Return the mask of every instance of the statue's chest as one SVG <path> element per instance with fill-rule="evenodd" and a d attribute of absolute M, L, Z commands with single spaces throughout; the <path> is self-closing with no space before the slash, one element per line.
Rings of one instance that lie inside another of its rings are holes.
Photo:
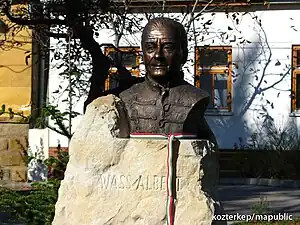
<path fill-rule="evenodd" d="M 130 120 L 131 132 L 140 132 L 163 133 L 181 133 L 183 128 L 183 124 L 189 112 L 193 105 L 186 102 L 181 98 L 180 93 L 177 93 L 171 89 L 170 91 L 162 94 L 155 92 L 146 91 L 142 94 L 134 96 L 131 104 L 126 106 Z"/>

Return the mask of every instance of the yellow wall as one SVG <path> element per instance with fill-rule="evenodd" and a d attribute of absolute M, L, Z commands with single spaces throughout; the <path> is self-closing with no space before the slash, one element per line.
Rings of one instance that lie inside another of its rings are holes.
<path fill-rule="evenodd" d="M 16 29 L 12 28 L 5 34 L 0 34 L 0 106 L 5 103 L 6 109 L 10 107 L 17 112 L 23 112 L 26 116 L 30 114 L 31 88 L 31 57 L 28 61 L 29 65 L 26 65 L 25 60 L 26 55 L 31 54 L 32 45 L 31 30 L 27 29 L 24 27 L 16 26 Z M 15 24 L 12 23 L 4 17 L 0 17 L 0 19 L 6 23 L 10 27 Z M 4 115 L 0 116 L 0 121 L 9 121 L 8 115 Z M 15 8 L 19 6 L 14 6 Z"/>

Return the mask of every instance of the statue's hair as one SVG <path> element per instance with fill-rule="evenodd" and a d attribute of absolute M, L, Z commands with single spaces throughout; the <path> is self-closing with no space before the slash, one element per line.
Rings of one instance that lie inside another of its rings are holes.
<path fill-rule="evenodd" d="M 158 17 L 156 18 L 150 19 L 144 28 L 142 34 L 142 45 L 145 38 L 145 37 L 152 28 L 158 28 L 164 26 L 168 27 L 176 32 L 176 35 L 181 42 L 181 46 L 183 51 L 183 63 L 185 63 L 187 59 L 188 51 L 188 47 L 187 34 L 182 24 L 172 19 L 163 17 Z"/>

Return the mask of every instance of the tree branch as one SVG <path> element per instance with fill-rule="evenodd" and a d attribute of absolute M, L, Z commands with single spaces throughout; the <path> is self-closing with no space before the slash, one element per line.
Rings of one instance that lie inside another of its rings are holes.
<path fill-rule="evenodd" d="M 193 21 L 201 15 L 206 9 L 214 0 L 210 0 L 201 10 L 202 11 L 198 12 L 196 16 L 194 16 L 194 13 L 197 5 L 199 1 L 200 0 L 196 0 L 193 6 L 191 13 L 191 17 L 187 25 L 187 28 L 186 29 L 188 34 L 191 25 Z"/>
<path fill-rule="evenodd" d="M 289 73 L 291 69 L 289 68 L 287 72 L 283 75 L 282 76 L 280 79 L 267 87 L 261 89 L 262 92 L 274 87 L 275 86 L 281 82 L 282 80 L 283 82 L 283 80 Z"/>
<path fill-rule="evenodd" d="M 69 139 L 73 138 L 72 137 L 72 135 L 68 133 L 63 132 L 58 129 L 56 129 L 56 128 L 49 125 L 47 125 L 48 128 L 58 133 L 59 134 L 60 134 L 67 137 Z"/>
<path fill-rule="evenodd" d="M 70 140 L 72 136 L 72 134 L 68 132 L 67 128 L 65 126 L 59 118 L 57 118 L 56 114 L 52 112 L 52 111 L 47 108 L 44 109 L 47 110 L 50 115 L 54 118 L 56 123 L 58 126 L 60 130 L 60 131 L 57 129 L 48 125 L 47 126 L 51 129 L 69 138 Z"/>
<path fill-rule="evenodd" d="M 264 79 L 266 71 L 268 67 L 271 62 L 272 54 L 271 48 L 268 42 L 267 36 L 265 32 L 260 23 L 258 23 L 261 29 L 260 29 L 263 33 L 264 35 L 264 39 L 267 45 L 267 47 L 269 51 L 269 55 L 268 55 L 266 64 L 264 66 L 262 73 L 262 75 L 258 83 L 254 89 L 255 90 L 254 92 L 248 101 L 244 106 L 242 110 L 241 111 L 240 115 L 243 116 L 246 112 L 249 107 L 250 107 L 253 102 L 255 98 L 258 93 L 258 89 L 260 94 L 261 93 L 261 89 L 260 91 L 259 88 L 261 85 Z M 260 38 L 261 40 L 261 36 L 259 34 Z M 256 21 L 257 23 L 257 20 Z"/>
<path fill-rule="evenodd" d="M 65 20 L 55 19 L 37 19 L 33 20 L 29 19 L 25 19 L 21 17 L 15 17 L 11 14 L 10 9 L 10 4 L 8 1 L 4 1 L 6 2 L 3 2 L 3 11 L 4 13 L 7 17 L 10 20 L 14 23 L 21 25 L 29 26 L 30 25 L 51 25 L 55 24 L 60 25 L 66 25 L 66 21 Z"/>

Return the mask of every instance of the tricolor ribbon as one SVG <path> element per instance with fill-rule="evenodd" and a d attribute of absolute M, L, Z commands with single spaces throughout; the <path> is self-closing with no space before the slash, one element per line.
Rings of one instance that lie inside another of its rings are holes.
<path fill-rule="evenodd" d="M 175 134 L 170 134 L 168 135 L 164 134 L 142 133 L 132 133 L 131 132 L 130 137 L 135 138 L 147 138 L 164 139 L 168 139 L 168 144 L 167 165 L 167 188 L 167 200 L 166 207 L 167 221 L 167 225 L 174 225 L 175 211 L 175 200 L 176 193 L 173 192 L 177 191 L 173 187 L 173 177 L 176 172 L 173 163 L 174 152 L 173 149 L 173 143 L 174 139 L 185 139 L 196 138 L 196 135 L 186 134 L 181 133 Z"/>

